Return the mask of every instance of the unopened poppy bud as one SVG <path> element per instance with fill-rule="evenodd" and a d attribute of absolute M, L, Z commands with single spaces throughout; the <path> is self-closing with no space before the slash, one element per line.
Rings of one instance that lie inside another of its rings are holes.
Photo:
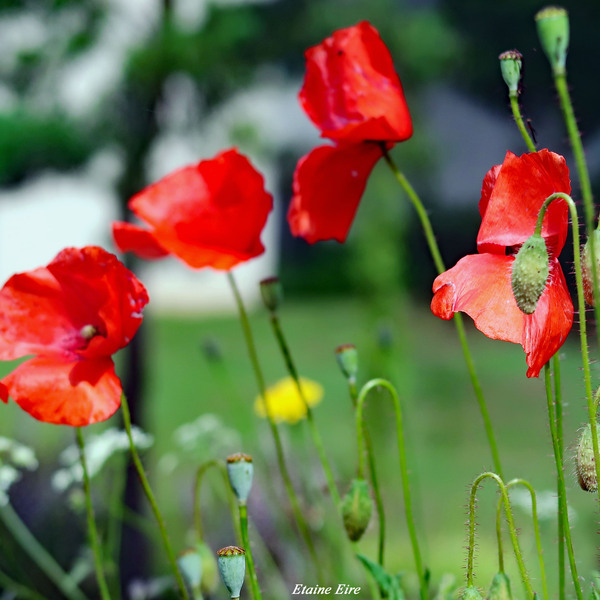
<path fill-rule="evenodd" d="M 595 492 L 598 488 L 593 448 L 592 433 L 590 424 L 587 424 L 582 431 L 578 442 L 576 454 L 576 470 L 578 482 L 583 491 Z"/>
<path fill-rule="evenodd" d="M 460 600 L 483 600 L 483 598 L 478 590 L 473 586 L 469 586 L 464 590 L 460 596 Z"/>
<path fill-rule="evenodd" d="M 260 290 L 263 301 L 268 310 L 275 313 L 283 300 L 283 290 L 279 278 L 275 277 L 270 277 L 260 281 Z"/>
<path fill-rule="evenodd" d="M 519 88 L 519 83 L 521 78 L 522 56 L 520 52 L 516 50 L 509 50 L 499 55 L 500 64 L 502 76 L 509 89 L 510 94 L 514 95 L 518 94 Z"/>
<path fill-rule="evenodd" d="M 360 539 L 365 531 L 370 521 L 373 508 L 373 502 L 369 490 L 367 482 L 363 479 L 353 479 L 349 490 L 342 500 L 342 515 L 345 528 L 349 538 L 352 542 Z"/>
<path fill-rule="evenodd" d="M 201 559 L 202 568 L 201 593 L 205 596 L 213 594 L 216 589 L 218 581 L 218 572 L 217 561 L 214 552 L 203 542 L 199 542 L 197 545 L 197 551 Z"/>
<path fill-rule="evenodd" d="M 244 582 L 246 561 L 244 548 L 235 546 L 228 546 L 217 551 L 217 561 L 220 574 L 223 582 L 229 592 L 232 599 L 239 599 L 240 593 Z"/>
<path fill-rule="evenodd" d="M 581 260 L 584 294 L 587 305 L 595 306 L 594 293 L 594 267 L 592 261 L 591 242 L 589 237 L 581 251 Z M 595 267 L 596 276 L 600 286 L 600 231 L 594 230 L 593 234 L 594 238 L 593 241 L 594 245 Z"/>
<path fill-rule="evenodd" d="M 569 41 L 569 22 L 567 10 L 561 7 L 553 6 L 549 6 L 539 11 L 535 16 L 538 34 L 541 43 L 544 51 L 548 58 L 554 72 L 564 72 Z"/>
<path fill-rule="evenodd" d="M 245 503 L 248 497 L 252 485 L 253 475 L 253 465 L 251 456 L 241 453 L 237 453 L 227 457 L 227 468 L 230 484 L 239 502 Z"/>
<path fill-rule="evenodd" d="M 512 600 L 512 595 L 510 581 L 507 575 L 503 572 L 499 572 L 493 577 L 486 600 Z"/>
<path fill-rule="evenodd" d="M 180 554 L 177 560 L 177 564 L 191 597 L 195 597 L 199 591 L 202 578 L 202 560 L 200 554 L 194 549 L 189 549 Z"/>
<path fill-rule="evenodd" d="M 351 344 L 345 344 L 337 347 L 335 351 L 336 359 L 341 370 L 345 377 L 351 381 L 355 381 L 358 370 L 358 353 L 355 346 Z"/>
<path fill-rule="evenodd" d="M 549 274 L 549 258 L 545 242 L 540 234 L 534 233 L 521 247 L 515 258 L 512 268 L 511 277 L 512 289 L 517 305 L 524 313 L 529 314 L 533 313 L 546 286 Z"/>

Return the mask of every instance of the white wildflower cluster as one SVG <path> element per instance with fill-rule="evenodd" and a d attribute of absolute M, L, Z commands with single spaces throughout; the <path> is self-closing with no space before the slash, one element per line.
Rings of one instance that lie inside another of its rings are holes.
<path fill-rule="evenodd" d="M 0 436 L 0 506 L 6 506 L 9 503 L 8 492 L 13 483 L 19 480 L 22 476 L 21 471 L 25 469 L 31 471 L 36 470 L 39 464 L 34 452 L 31 448 L 8 438 Z"/>
<path fill-rule="evenodd" d="M 126 431 L 115 428 L 110 428 L 98 435 L 91 436 L 86 440 L 85 449 L 85 456 L 90 479 L 99 473 L 107 461 L 115 454 L 119 452 L 129 451 L 129 442 Z M 83 478 L 83 471 L 81 466 L 79 449 L 77 445 L 71 444 L 59 455 L 59 461 L 62 467 L 55 472 L 52 478 L 52 487 L 59 492 L 65 492 L 72 484 L 81 482 Z M 153 436 L 144 432 L 140 428 L 132 426 L 132 438 L 135 446 L 140 450 L 148 449 L 153 443 Z"/>

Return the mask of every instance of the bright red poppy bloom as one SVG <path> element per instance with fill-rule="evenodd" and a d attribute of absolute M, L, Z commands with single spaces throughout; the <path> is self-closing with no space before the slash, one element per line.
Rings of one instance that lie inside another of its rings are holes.
<path fill-rule="evenodd" d="M 129 207 L 149 228 L 120 222 L 113 223 L 113 233 L 116 245 L 122 251 L 132 251 L 144 259 L 158 258 L 172 254 L 193 268 L 210 267 L 221 270 L 229 270 L 238 264 L 261 254 L 264 250 L 260 236 L 272 207 L 272 196 L 265 190 L 263 176 L 235 149 L 222 152 L 213 159 L 179 169 L 144 189 L 130 200 Z"/>
<path fill-rule="evenodd" d="M 98 247 L 67 248 L 60 252 L 48 266 L 12 276 L 0 291 L 0 360 L 12 360 L 33 355 L 0 381 L 0 398 L 6 403 L 9 396 L 36 419 L 46 422 L 76 426 L 83 426 L 107 419 L 119 408 L 122 391 L 121 383 L 115 372 L 111 355 L 128 344 L 142 322 L 142 310 L 149 300 L 146 290 L 136 277 L 113 255 Z"/>
<path fill-rule="evenodd" d="M 400 81 L 395 71 L 390 54 L 378 33 L 367 21 L 339 30 L 320 44 L 306 51 L 306 73 L 303 86 L 299 94 L 300 104 L 314 124 L 321 130 L 322 136 L 333 140 L 336 145 L 318 147 L 300 160 L 294 175 L 293 196 L 287 217 L 293 234 L 302 237 L 310 243 L 327 239 L 344 242 L 352 222 L 369 175 L 376 162 L 383 155 L 381 144 L 392 147 L 394 143 L 408 139 L 412 134 L 412 123 Z"/>
<path fill-rule="evenodd" d="M 545 149 L 534 153 L 517 156 L 508 151 L 502 165 L 493 167 L 484 178 L 479 208 L 482 220 L 477 239 L 478 254 L 465 256 L 454 267 L 438 276 L 433 283 L 434 296 L 431 305 L 433 313 L 440 318 L 449 319 L 458 311 L 466 312 L 474 321 L 476 327 L 488 337 L 520 344 L 525 351 L 529 377 L 537 377 L 543 367 L 565 341 L 573 322 L 573 306 L 558 258 L 566 239 L 568 227 L 568 207 L 564 201 L 554 201 L 547 210 L 542 231 L 549 255 L 549 278 L 534 312 L 528 316 L 517 307 L 511 287 L 511 269 L 518 249 L 534 232 L 539 209 L 547 197 L 556 192 L 570 193 L 569 172 L 563 157 Z"/>

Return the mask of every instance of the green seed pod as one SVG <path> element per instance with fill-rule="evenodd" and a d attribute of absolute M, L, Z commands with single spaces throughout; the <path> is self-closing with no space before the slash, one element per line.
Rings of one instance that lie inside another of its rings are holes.
<path fill-rule="evenodd" d="M 595 306 L 594 295 L 594 289 L 592 257 L 590 237 L 581 250 L 581 261 L 583 285 L 586 303 L 590 306 Z M 595 271 L 600 286 L 600 230 L 594 230 L 593 235 L 595 262 Z"/>
<path fill-rule="evenodd" d="M 518 307 L 526 314 L 533 313 L 544 290 L 549 276 L 549 258 L 545 242 L 540 234 L 534 234 L 522 245 L 513 263 L 511 275 L 512 290 Z"/>
<path fill-rule="evenodd" d="M 263 302 L 270 312 L 276 312 L 283 299 L 283 292 L 279 277 L 270 277 L 260 281 L 260 290 Z"/>
<path fill-rule="evenodd" d="M 578 482 L 583 491 L 595 492 L 598 488 L 596 473 L 592 439 L 592 433 L 590 424 L 587 424 L 583 429 L 577 445 L 576 458 L 576 469 Z"/>
<path fill-rule="evenodd" d="M 516 50 L 509 50 L 499 55 L 500 65 L 502 76 L 509 89 L 510 94 L 514 95 L 518 94 L 519 88 L 519 83 L 521 78 L 522 58 L 521 53 Z"/>
<path fill-rule="evenodd" d="M 237 453 L 227 457 L 227 468 L 230 484 L 237 498 L 240 503 L 246 503 L 252 485 L 253 475 L 253 465 L 251 456 L 241 453 Z"/>
<path fill-rule="evenodd" d="M 337 347 L 335 351 L 336 359 L 342 372 L 347 379 L 353 382 L 355 381 L 358 370 L 358 353 L 356 347 L 351 344 L 345 344 Z"/>
<path fill-rule="evenodd" d="M 177 560 L 178 567 L 182 575 L 189 594 L 191 597 L 195 597 L 200 590 L 200 588 L 202 577 L 202 560 L 200 555 L 196 549 L 189 549 L 180 554 Z"/>
<path fill-rule="evenodd" d="M 348 536 L 351 541 L 356 541 L 360 539 L 365 531 L 370 521 L 373 508 L 373 503 L 367 482 L 363 479 L 353 479 L 349 490 L 342 500 L 342 513 L 344 525 Z"/>
<path fill-rule="evenodd" d="M 199 542 L 197 545 L 197 551 L 201 558 L 202 568 L 201 591 L 202 595 L 207 596 L 214 594 L 218 581 L 218 567 L 214 552 L 203 542 Z"/>
<path fill-rule="evenodd" d="M 535 16 L 538 34 L 540 41 L 554 72 L 564 73 L 565 69 L 567 52 L 569 44 L 569 22 L 567 10 L 561 7 L 553 6 L 549 6 L 539 11 Z"/>
<path fill-rule="evenodd" d="M 512 595 L 510 581 L 507 575 L 503 572 L 499 572 L 493 577 L 487 597 L 487 600 L 512 600 Z"/>
<path fill-rule="evenodd" d="M 479 591 L 473 586 L 469 586 L 463 591 L 460 597 L 460 600 L 483 600 L 483 598 Z"/>
<path fill-rule="evenodd" d="M 246 561 L 244 549 L 236 546 L 228 546 L 217 551 L 217 561 L 220 574 L 223 582 L 229 592 L 232 599 L 239 599 L 240 593 L 244 582 Z"/>

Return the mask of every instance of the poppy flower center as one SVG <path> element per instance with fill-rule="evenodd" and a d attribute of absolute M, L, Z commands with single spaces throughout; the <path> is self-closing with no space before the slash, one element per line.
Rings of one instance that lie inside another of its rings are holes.
<path fill-rule="evenodd" d="M 80 333 L 81 337 L 88 341 L 100 333 L 94 325 L 88 324 L 81 328 Z"/>

